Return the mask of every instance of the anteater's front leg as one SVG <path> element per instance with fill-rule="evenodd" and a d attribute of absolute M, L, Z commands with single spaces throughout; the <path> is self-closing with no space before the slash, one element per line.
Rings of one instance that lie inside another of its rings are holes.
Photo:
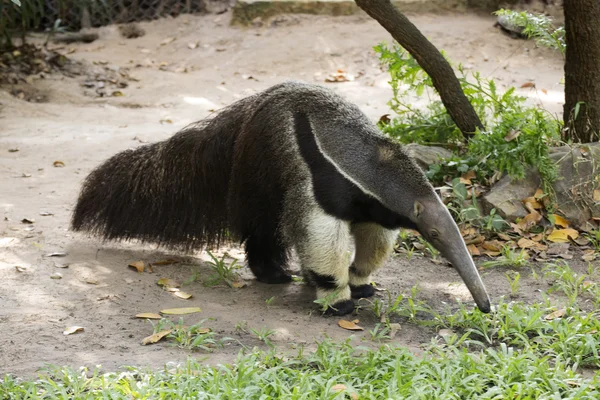
<path fill-rule="evenodd" d="M 355 241 L 355 257 L 350 269 L 349 281 L 351 292 L 353 298 L 365 298 L 373 296 L 375 291 L 371 284 L 371 275 L 378 269 L 382 267 L 392 252 L 394 244 L 398 234 L 398 230 L 392 230 L 386 229 L 377 224 L 371 223 L 357 223 L 352 225 L 351 231 Z"/>
<path fill-rule="evenodd" d="M 354 308 L 349 285 L 349 273 L 351 236 L 349 223 L 328 215 L 316 208 L 305 217 L 301 237 L 296 238 L 297 249 L 304 275 L 310 283 L 316 286 L 318 299 L 323 299 L 328 306 L 325 314 L 334 315 L 344 315 L 352 312 Z"/>

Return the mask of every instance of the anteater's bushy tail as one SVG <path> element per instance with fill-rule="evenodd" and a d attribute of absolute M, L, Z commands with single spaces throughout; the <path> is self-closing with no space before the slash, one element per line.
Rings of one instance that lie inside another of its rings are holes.
<path fill-rule="evenodd" d="M 138 239 L 144 242 L 153 242 L 168 248 L 189 251 L 205 246 L 217 245 L 225 239 L 228 233 L 227 197 L 235 139 L 240 132 L 248 105 L 252 98 L 247 98 L 234 104 L 222 111 L 215 117 L 190 126 L 165 141 L 122 152 L 109 159 L 93 171 L 85 180 L 73 214 L 71 226 L 74 231 L 85 231 L 100 236 L 107 240 L 128 239 Z"/>

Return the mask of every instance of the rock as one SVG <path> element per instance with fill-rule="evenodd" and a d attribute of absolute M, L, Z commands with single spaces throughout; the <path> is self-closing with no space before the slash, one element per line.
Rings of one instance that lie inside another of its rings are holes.
<path fill-rule="evenodd" d="M 526 216 L 528 212 L 522 204 L 522 200 L 535 194 L 540 185 L 540 179 L 539 174 L 535 171 L 529 171 L 524 179 L 520 180 L 513 180 L 510 176 L 505 176 L 498 181 L 491 189 L 489 193 L 482 197 L 481 201 L 481 205 L 485 214 L 489 214 L 491 209 L 495 208 L 498 214 L 505 219 L 513 222 L 518 218 Z"/>
<path fill-rule="evenodd" d="M 556 194 L 559 211 L 571 222 L 578 226 L 582 226 L 593 217 L 600 218 L 600 202 L 594 201 L 594 189 L 600 189 L 600 142 L 571 148 L 567 146 L 551 149 L 550 158 L 558 164 L 558 179 L 553 185 Z"/>
<path fill-rule="evenodd" d="M 411 144 L 405 145 L 404 148 L 408 153 L 412 157 L 413 157 L 419 166 L 423 171 L 427 171 L 429 169 L 429 165 L 434 164 L 438 162 L 442 159 L 452 157 L 452 152 L 446 149 L 440 147 L 432 146 L 426 146 L 418 144 L 412 143 Z"/>
<path fill-rule="evenodd" d="M 594 191 L 600 189 L 600 142 L 576 147 L 564 146 L 550 149 L 550 157 L 558 166 L 558 178 L 553 184 L 559 212 L 571 223 L 576 227 L 583 227 L 593 218 L 600 218 L 600 202 L 594 200 Z M 525 198 L 532 196 L 540 186 L 541 180 L 538 171 L 530 170 L 523 180 L 513 180 L 506 175 L 492 187 L 489 193 L 481 198 L 481 204 L 486 214 L 494 207 L 501 216 L 509 221 L 514 221 L 518 218 L 524 217 L 528 213 L 521 202 Z"/>

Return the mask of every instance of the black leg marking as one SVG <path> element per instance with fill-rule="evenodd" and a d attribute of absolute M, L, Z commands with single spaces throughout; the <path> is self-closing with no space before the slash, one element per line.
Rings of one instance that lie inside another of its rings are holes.
<path fill-rule="evenodd" d="M 322 275 L 313 271 L 308 270 L 305 274 L 308 281 L 319 288 L 324 289 L 336 289 L 337 287 L 336 280 L 334 276 L 330 275 Z"/>
<path fill-rule="evenodd" d="M 288 254 L 286 249 L 274 240 L 265 239 L 256 235 L 248 238 L 245 244 L 248 263 L 250 268 L 256 277 L 258 281 L 270 284 L 275 284 L 288 283 L 292 281 L 292 276 L 283 268 L 287 264 Z"/>
<path fill-rule="evenodd" d="M 336 303 L 328 307 L 324 314 L 326 316 L 341 316 L 349 314 L 354 311 L 355 307 L 353 300 L 349 299 L 347 300 L 343 300 Z"/>
<path fill-rule="evenodd" d="M 357 299 L 364 298 L 368 298 L 374 296 L 375 292 L 375 288 L 372 285 L 368 284 L 364 284 L 366 285 L 354 286 L 350 285 L 351 293 L 352 298 Z"/>

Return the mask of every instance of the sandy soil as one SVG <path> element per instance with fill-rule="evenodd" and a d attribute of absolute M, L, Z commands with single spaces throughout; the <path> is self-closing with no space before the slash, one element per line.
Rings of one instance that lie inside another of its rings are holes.
<path fill-rule="evenodd" d="M 187 16 L 141 24 L 148 34 L 138 39 L 123 40 L 114 27 L 98 29 L 101 39 L 93 43 L 68 46 L 69 56 L 99 70 L 126 67 L 137 81 L 128 80 L 129 87 L 119 89 L 124 96 L 97 98 L 94 89 L 82 87 L 86 77 L 67 78 L 57 74 L 34 80 L 32 89 L 49 100 L 41 104 L 27 103 L 0 89 L 0 324 L 3 336 L 0 346 L 0 374 L 31 375 L 47 363 L 115 369 L 123 365 L 159 366 L 169 361 L 183 361 L 190 353 L 165 343 L 142 347 L 139 341 L 153 331 L 150 322 L 133 318 L 134 314 L 176 307 L 199 306 L 203 312 L 183 318 L 188 325 L 210 317 L 205 323 L 217 333 L 237 340 L 211 354 L 192 353 L 194 357 L 207 357 L 207 362 L 229 362 L 243 346 L 262 345 L 251 333 L 236 332 L 235 326 L 246 321 L 249 328 L 278 330 L 271 340 L 283 350 L 328 336 L 340 341 L 351 336 L 355 343 L 367 342 L 368 332 L 353 334 L 338 327 L 336 318 L 322 318 L 316 310 L 311 289 L 301 285 L 269 286 L 255 282 L 244 267 L 248 286 L 237 290 L 225 286 L 207 287 L 196 281 L 183 288 L 195 297 L 181 301 L 155 284 L 160 277 L 167 277 L 182 282 L 197 274 L 203 279 L 211 274 L 203 253 L 188 258 L 133 243 L 104 243 L 69 232 L 67 223 L 83 177 L 96 165 L 118 151 L 167 138 L 180 128 L 244 96 L 289 78 L 324 83 L 358 104 L 373 120 L 386 113 L 390 90 L 386 84 L 388 77 L 379 67 L 371 47 L 390 36 L 366 16 L 332 18 L 300 16 L 280 17 L 275 25 L 245 29 L 229 27 L 229 13 L 218 16 Z M 501 85 L 518 85 L 530 80 L 548 93 L 522 88 L 522 93 L 551 110 L 560 112 L 562 97 L 562 63 L 560 57 L 524 41 L 513 40 L 498 32 L 491 17 L 468 15 L 418 15 L 412 19 L 438 47 L 445 49 L 453 60 L 497 79 Z M 396 295 L 419 283 L 422 297 L 438 308 L 457 299 L 472 302 L 455 271 L 418 257 L 410 261 L 398 255 L 375 277 L 377 284 Z M 393 342 L 418 350 L 420 344 L 429 342 L 434 333 L 405 323 Z M 484 272 L 483 278 L 494 301 L 510 292 L 503 271 Z M 154 267 L 154 273 L 138 273 L 126 267 L 132 261 L 152 262 L 174 257 L 182 263 Z M 526 276 L 522 280 L 521 300 L 538 300 L 540 284 Z M 323 78 L 339 69 L 361 76 L 353 82 L 325 83 Z M 369 309 L 358 311 L 363 327 L 371 330 L 377 321 Z M 65 337 L 62 330 L 73 325 L 84 326 L 85 332 Z M 66 257 L 49 257 L 51 252 L 66 252 Z M 23 218 L 34 219 L 34 224 L 22 223 Z M 54 161 L 62 161 L 65 167 L 54 167 Z M 63 279 L 50 279 L 58 271 Z M 235 248 L 230 254 L 243 258 Z M 69 268 L 56 268 L 57 262 Z M 274 296 L 270 306 L 264 302 Z M 27 268 L 18 273 L 16 266 Z"/>

